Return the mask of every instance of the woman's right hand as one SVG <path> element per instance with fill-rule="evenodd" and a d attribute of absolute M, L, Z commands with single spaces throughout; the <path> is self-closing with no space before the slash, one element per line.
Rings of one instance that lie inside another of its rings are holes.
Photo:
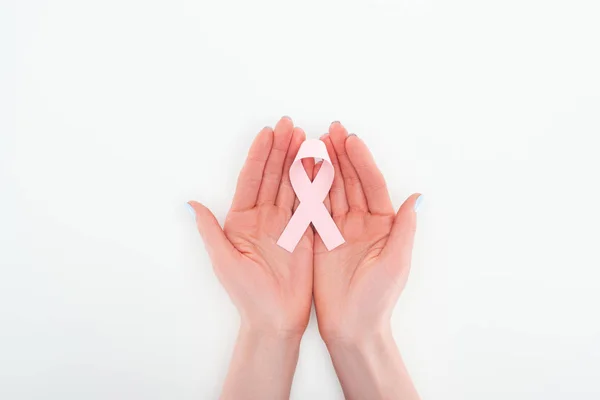
<path fill-rule="evenodd" d="M 416 194 L 409 197 L 395 214 L 383 177 L 364 142 L 355 135 L 349 135 L 341 123 L 335 122 L 323 138 L 335 169 L 335 177 L 329 196 L 325 201 L 346 242 L 332 251 L 327 251 L 321 239 L 316 234 L 314 253 L 314 298 L 319 330 L 330 351 L 337 372 L 347 398 L 369 398 L 419 399 L 405 369 L 391 334 L 390 317 L 397 299 L 405 285 L 409 272 L 416 222 L 416 212 L 420 195 Z"/>

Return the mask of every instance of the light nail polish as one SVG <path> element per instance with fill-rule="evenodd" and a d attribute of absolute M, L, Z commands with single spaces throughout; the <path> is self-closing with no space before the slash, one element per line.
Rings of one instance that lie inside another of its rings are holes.
<path fill-rule="evenodd" d="M 196 217 L 196 213 L 193 207 L 188 203 L 186 203 L 186 207 L 191 216 L 195 219 Z"/>
<path fill-rule="evenodd" d="M 414 207 L 414 211 L 417 213 L 421 205 L 423 199 L 423 195 L 419 195 L 419 196 L 415 202 Z"/>

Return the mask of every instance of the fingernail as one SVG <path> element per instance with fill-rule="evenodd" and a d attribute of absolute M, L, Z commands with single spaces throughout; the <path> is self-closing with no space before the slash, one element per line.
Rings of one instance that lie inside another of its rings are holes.
<path fill-rule="evenodd" d="M 191 216 L 195 219 L 196 217 L 196 213 L 193 207 L 188 203 L 186 203 L 186 207 Z"/>
<path fill-rule="evenodd" d="M 354 133 L 352 133 L 348 135 L 348 137 L 355 136 L 357 137 L 358 136 Z"/>
<path fill-rule="evenodd" d="M 414 207 L 414 211 L 417 213 L 421 205 L 423 199 L 423 195 L 419 195 L 419 196 L 415 202 Z"/>
<path fill-rule="evenodd" d="M 341 124 L 340 121 L 336 121 L 338 120 L 331 122 L 330 126 L 331 125 L 336 124 Z"/>
<path fill-rule="evenodd" d="M 292 118 L 289 116 L 286 115 L 281 118 L 283 119 L 287 119 L 291 121 L 292 121 Z"/>

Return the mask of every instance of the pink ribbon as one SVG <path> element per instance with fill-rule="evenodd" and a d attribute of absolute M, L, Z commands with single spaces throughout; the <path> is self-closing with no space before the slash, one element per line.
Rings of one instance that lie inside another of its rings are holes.
<path fill-rule="evenodd" d="M 323 202 L 332 185 L 334 176 L 334 169 L 329 158 L 325 144 L 319 139 L 310 139 L 303 142 L 293 163 L 290 168 L 290 181 L 300 203 L 279 239 L 277 244 L 290 252 L 294 250 L 311 222 L 319 234 L 327 249 L 331 250 L 344 243 L 344 239 L 325 206 Z M 323 159 L 321 168 L 312 182 L 306 173 L 301 161 L 301 159 L 314 157 Z"/>

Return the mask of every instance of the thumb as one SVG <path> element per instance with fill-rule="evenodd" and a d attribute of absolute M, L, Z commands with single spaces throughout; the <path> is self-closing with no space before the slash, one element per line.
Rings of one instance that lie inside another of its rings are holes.
<path fill-rule="evenodd" d="M 417 222 L 417 210 L 422 199 L 421 194 L 417 193 L 410 196 L 402 205 L 397 213 L 387 242 L 384 251 L 384 255 L 391 258 L 393 266 L 399 270 L 406 269 L 407 273 L 411 262 L 412 252 Z"/>
<path fill-rule="evenodd" d="M 230 242 L 229 242 L 217 220 L 210 210 L 199 202 L 191 201 L 186 204 L 188 204 L 195 217 L 197 228 L 203 240 L 204 244 L 211 259 L 214 263 L 225 255 L 231 255 L 236 250 Z"/>

